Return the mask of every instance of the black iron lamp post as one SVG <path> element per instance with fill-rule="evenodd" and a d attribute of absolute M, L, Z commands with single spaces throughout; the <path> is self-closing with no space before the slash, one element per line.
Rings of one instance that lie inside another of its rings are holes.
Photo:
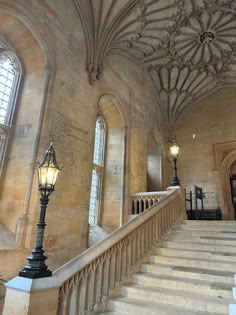
<path fill-rule="evenodd" d="M 180 185 L 180 181 L 177 175 L 177 160 L 180 147 L 177 144 L 175 140 L 173 141 L 172 142 L 170 148 L 170 153 L 173 158 L 174 164 L 174 177 L 171 184 L 170 183 L 170 187 L 176 186 L 180 186 L 178 187 L 182 186 Z"/>
<path fill-rule="evenodd" d="M 48 277 L 52 275 L 52 272 L 48 268 L 44 261 L 48 258 L 44 255 L 43 244 L 44 230 L 46 225 L 45 220 L 46 211 L 49 199 L 49 197 L 54 190 L 57 178 L 60 171 L 56 158 L 55 152 L 52 141 L 45 154 L 43 162 L 39 165 L 38 170 L 38 181 L 39 185 L 38 188 L 41 193 L 40 204 L 41 202 L 41 207 L 39 221 L 37 225 L 37 230 L 35 246 L 33 250 L 31 256 L 27 257 L 28 263 L 23 269 L 23 270 L 19 272 L 19 276 L 33 279 L 38 278 Z"/>

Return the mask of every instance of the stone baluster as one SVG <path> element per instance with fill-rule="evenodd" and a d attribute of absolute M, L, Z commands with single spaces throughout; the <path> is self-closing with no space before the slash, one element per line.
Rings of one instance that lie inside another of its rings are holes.
<path fill-rule="evenodd" d="M 95 305 L 94 309 L 96 312 L 96 307 L 98 312 L 99 308 L 99 304 L 101 299 L 102 293 L 102 275 L 103 267 L 103 263 L 99 258 L 98 266 L 96 270 L 96 279 L 95 296 Z"/>
<path fill-rule="evenodd" d="M 140 228 L 137 232 L 137 259 L 138 261 L 141 257 L 141 230 Z"/>
<path fill-rule="evenodd" d="M 84 314 L 85 306 L 86 308 L 86 303 L 87 283 L 86 278 L 83 278 L 80 283 L 79 288 L 78 307 L 79 305 L 79 310 L 78 314 Z M 66 315 L 70 313 L 68 313 L 63 314 Z"/>
<path fill-rule="evenodd" d="M 65 287 L 64 289 L 65 286 L 63 286 L 60 291 L 59 300 L 59 311 L 58 315 L 63 315 L 68 313 L 69 304 L 68 302 L 69 298 L 69 294 L 66 294 L 68 293 L 64 291 Z"/>
<path fill-rule="evenodd" d="M 118 284 L 122 279 L 122 257 L 121 259 L 122 255 L 122 248 L 120 242 L 118 247 L 117 254 L 117 258 L 116 256 L 117 261 L 116 270 L 116 275 L 115 280 Z"/>
<path fill-rule="evenodd" d="M 89 269 L 88 282 L 88 291 L 89 293 L 87 297 L 87 309 L 90 313 L 93 309 L 93 307 L 95 300 L 95 266 L 96 262 L 94 262 L 91 266 L 90 271 Z"/>
<path fill-rule="evenodd" d="M 78 313 L 78 300 L 79 286 L 77 285 L 78 286 L 74 286 L 71 293 L 70 294 L 70 299 L 69 306 L 70 304 L 69 313 L 71 315 L 77 315 Z"/>
<path fill-rule="evenodd" d="M 132 261 L 132 266 L 135 265 L 136 261 L 137 263 L 137 233 L 138 235 L 137 230 L 134 234 L 133 232 L 133 236 L 132 251 L 132 258 L 131 263 Z"/>
<path fill-rule="evenodd" d="M 115 286 L 115 282 L 116 266 L 116 262 L 117 264 L 116 257 L 116 250 L 117 249 L 113 248 L 110 261 L 110 271 L 109 288 L 113 289 Z"/>
<path fill-rule="evenodd" d="M 103 292 L 103 296 L 108 296 L 109 290 L 109 273 L 110 263 L 110 259 L 108 258 L 111 258 L 107 256 L 104 262 L 103 267 L 103 282 L 102 280 L 103 285 L 102 292 Z"/>

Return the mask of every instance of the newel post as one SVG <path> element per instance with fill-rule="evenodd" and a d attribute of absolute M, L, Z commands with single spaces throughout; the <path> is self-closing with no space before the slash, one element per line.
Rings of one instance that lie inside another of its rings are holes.
<path fill-rule="evenodd" d="M 57 315 L 59 291 L 60 284 L 54 276 L 42 278 L 34 279 L 26 278 L 18 276 L 9 281 L 6 285 L 7 290 L 6 293 L 4 307 L 3 311 L 3 315 Z"/>
<path fill-rule="evenodd" d="M 179 192 L 180 196 L 180 205 L 181 217 L 180 215 L 181 220 L 187 220 L 186 206 L 185 195 L 185 190 L 181 187 L 180 186 L 178 187 L 169 186 L 167 189 L 167 191 L 171 191 L 176 190 Z"/>
<path fill-rule="evenodd" d="M 181 197 L 181 219 L 183 220 L 187 220 L 186 204 L 186 200 L 185 191 L 183 188 L 180 188 L 179 190 Z"/>

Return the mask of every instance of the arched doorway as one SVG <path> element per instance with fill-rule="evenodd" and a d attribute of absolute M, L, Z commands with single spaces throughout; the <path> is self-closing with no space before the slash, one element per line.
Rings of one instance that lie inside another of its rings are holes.
<path fill-rule="evenodd" d="M 219 202 L 221 209 L 223 213 L 223 218 L 227 220 L 235 220 L 235 213 L 233 204 L 232 200 L 231 189 L 231 177 L 234 175 L 236 166 L 236 141 L 229 141 L 231 142 L 219 143 L 215 144 L 214 147 L 215 165 L 216 183 L 218 187 L 219 197 Z"/>
<path fill-rule="evenodd" d="M 230 171 L 230 181 L 231 195 L 231 199 L 233 204 L 234 210 L 234 214 L 236 219 L 236 162 L 235 160 L 231 166 Z"/>

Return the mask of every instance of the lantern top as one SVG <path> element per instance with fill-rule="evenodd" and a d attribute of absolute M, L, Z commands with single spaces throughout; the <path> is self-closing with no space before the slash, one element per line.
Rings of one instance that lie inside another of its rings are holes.
<path fill-rule="evenodd" d="M 50 145 L 46 151 L 45 154 L 44 159 L 40 165 L 39 164 L 39 168 L 43 166 L 44 164 L 51 165 L 52 165 L 60 171 L 60 167 L 59 167 L 57 162 L 56 159 L 56 155 L 55 151 L 53 147 L 53 141 L 51 141 Z"/>

